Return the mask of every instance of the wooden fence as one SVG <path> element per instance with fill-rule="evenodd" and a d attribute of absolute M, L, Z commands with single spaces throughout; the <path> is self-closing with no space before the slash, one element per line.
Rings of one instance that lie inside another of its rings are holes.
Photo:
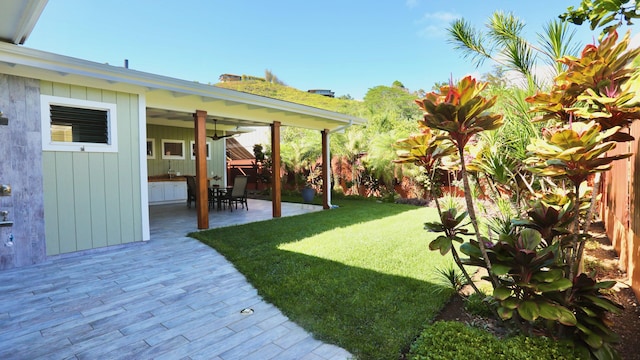
<path fill-rule="evenodd" d="M 640 196 L 636 195 L 640 192 L 640 122 L 636 121 L 630 128 L 630 134 L 637 140 L 626 144 L 619 144 L 613 153 L 630 153 L 634 154 L 627 160 L 617 160 L 610 171 L 606 173 L 603 179 L 603 193 L 600 212 L 608 235 L 616 252 L 619 256 L 619 263 L 622 270 L 627 270 L 628 280 L 638 298 L 640 298 Z"/>

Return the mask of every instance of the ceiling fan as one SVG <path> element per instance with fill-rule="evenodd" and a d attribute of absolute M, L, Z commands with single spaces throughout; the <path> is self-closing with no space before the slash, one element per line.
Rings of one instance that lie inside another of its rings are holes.
<path fill-rule="evenodd" d="M 235 134 L 219 135 L 217 133 L 217 121 L 218 120 L 214 119 L 214 135 L 212 136 L 206 136 L 208 137 L 215 141 L 223 139 L 229 137 L 231 137 Z"/>

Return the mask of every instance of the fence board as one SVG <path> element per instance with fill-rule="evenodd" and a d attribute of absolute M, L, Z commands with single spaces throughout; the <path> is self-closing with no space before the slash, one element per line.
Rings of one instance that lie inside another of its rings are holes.
<path fill-rule="evenodd" d="M 604 182 L 601 213 L 609 237 L 615 250 L 619 256 L 619 266 L 628 273 L 629 280 L 637 297 L 640 297 L 640 269 L 637 265 L 640 260 L 640 210 L 640 197 L 636 196 L 640 187 L 640 174 L 636 169 L 640 169 L 640 122 L 635 122 L 628 131 L 636 140 L 630 143 L 618 145 L 615 150 L 610 152 L 609 155 L 632 153 L 631 159 L 615 161 L 610 171 L 604 175 Z"/>

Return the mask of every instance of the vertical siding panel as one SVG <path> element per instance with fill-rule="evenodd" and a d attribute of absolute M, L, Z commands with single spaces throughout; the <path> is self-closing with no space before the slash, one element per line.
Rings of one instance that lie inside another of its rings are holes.
<path fill-rule="evenodd" d="M 119 150 L 117 154 L 109 153 L 104 153 L 105 165 L 105 173 L 111 175 L 106 179 L 105 186 L 105 192 L 107 195 L 106 210 L 107 216 L 106 220 L 107 226 L 107 241 L 108 245 L 116 245 L 122 243 L 121 234 L 120 207 L 120 187 L 118 175 L 120 157 L 122 150 L 120 142 L 121 138 L 118 138 L 119 144 Z M 117 104 L 117 98 L 116 93 L 112 91 L 102 90 L 101 95 L 101 101 L 111 103 Z M 128 120 L 124 118 L 120 118 L 121 111 L 117 108 L 118 124 L 118 130 Z M 121 136 L 118 132 L 117 136 Z"/>
<path fill-rule="evenodd" d="M 120 216 L 119 212 L 120 202 L 119 197 L 120 192 L 118 178 L 112 174 L 116 173 L 118 166 L 118 155 L 116 154 L 109 153 L 104 155 L 104 167 L 106 176 L 105 181 L 105 186 L 106 202 L 105 200 L 106 211 L 107 241 L 108 245 L 116 245 L 121 243 Z"/>
<path fill-rule="evenodd" d="M 75 152 L 72 153 L 73 169 L 73 185 L 75 214 L 77 250 L 86 250 L 92 248 L 91 213 L 89 170 L 89 153 Z"/>
<path fill-rule="evenodd" d="M 53 83 L 48 81 L 41 81 L 40 84 L 40 91 L 41 95 L 53 95 Z"/>
<path fill-rule="evenodd" d="M 119 151 L 118 168 L 118 180 L 120 188 L 119 196 L 120 200 L 120 210 L 121 234 L 122 242 L 130 242 L 134 240 L 133 231 L 133 208 L 132 200 L 133 194 L 132 190 L 133 176 L 131 168 L 132 156 L 132 152 L 131 139 L 129 135 L 130 128 L 128 123 L 119 121 L 118 126 L 118 145 Z M 117 96 L 117 105 L 118 119 L 124 119 L 128 117 L 130 113 L 130 108 L 129 95 L 119 93 Z"/>
<path fill-rule="evenodd" d="M 53 93 L 51 94 L 55 96 L 66 97 L 70 97 L 70 85 L 63 84 L 57 83 L 53 83 L 53 88 L 52 86 Z"/>
<path fill-rule="evenodd" d="M 211 171 L 215 175 L 219 176 L 223 179 L 225 178 L 226 170 L 225 162 L 226 154 L 225 145 L 225 141 L 221 140 L 213 141 L 212 157 L 212 161 L 210 162 L 208 176 L 211 176 Z"/>
<path fill-rule="evenodd" d="M 70 85 L 70 97 L 76 99 L 87 100 L 87 91 L 86 87 L 82 87 L 74 85 Z"/>
<path fill-rule="evenodd" d="M 108 246 L 107 233 L 106 193 L 106 179 L 104 153 L 90 153 L 89 174 L 90 192 L 91 216 L 91 230 L 93 247 L 95 248 Z M 102 91 L 94 88 L 86 88 L 86 100 L 102 102 L 103 100 Z"/>
<path fill-rule="evenodd" d="M 93 247 L 103 247 L 108 245 L 107 236 L 107 224 L 105 183 L 106 179 L 106 175 L 104 171 L 104 155 L 99 153 L 91 154 L 89 165 L 89 171 L 90 193 L 89 195 L 91 208 L 91 231 L 93 242 Z"/>
<path fill-rule="evenodd" d="M 139 100 L 137 95 L 130 95 L 130 103 L 129 116 L 130 120 L 129 124 L 130 128 L 131 148 L 130 152 L 132 156 L 131 168 L 132 174 L 132 192 L 133 228 L 133 232 L 134 236 L 133 241 L 142 241 L 142 210 L 141 193 L 140 193 L 142 184 L 140 159 L 141 158 L 137 149 L 140 149 L 140 145 L 139 106 Z"/>
<path fill-rule="evenodd" d="M 60 247 L 60 252 L 64 253 L 76 251 L 77 247 L 75 214 L 76 210 L 72 204 L 75 203 L 73 187 L 74 187 L 73 168 L 72 154 L 67 152 L 56 152 L 55 155 L 55 175 L 57 179 L 57 206 L 56 211 L 59 229 Z"/>
<path fill-rule="evenodd" d="M 43 152 L 43 180 L 44 202 L 45 226 L 46 252 L 47 256 L 60 254 L 60 246 L 58 212 L 57 206 L 58 202 L 57 193 L 57 177 L 55 176 L 56 170 L 56 157 L 54 152 Z"/>
<path fill-rule="evenodd" d="M 87 89 L 86 90 L 86 99 L 92 101 L 103 101 L 102 96 L 102 91 L 98 89 L 93 88 L 89 88 Z"/>

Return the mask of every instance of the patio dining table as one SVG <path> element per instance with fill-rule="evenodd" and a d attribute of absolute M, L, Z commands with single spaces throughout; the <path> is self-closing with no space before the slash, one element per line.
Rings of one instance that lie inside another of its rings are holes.
<path fill-rule="evenodd" d="M 219 212 L 222 208 L 222 201 L 224 197 L 233 187 L 231 186 L 222 186 L 214 185 L 209 188 L 210 191 L 216 205 L 216 208 Z"/>

